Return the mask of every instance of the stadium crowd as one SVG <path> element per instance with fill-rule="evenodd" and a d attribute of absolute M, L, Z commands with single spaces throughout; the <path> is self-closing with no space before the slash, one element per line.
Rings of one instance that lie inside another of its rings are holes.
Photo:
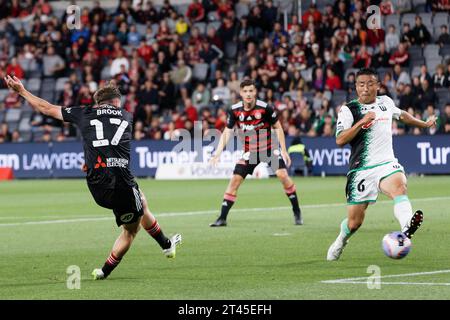
<path fill-rule="evenodd" d="M 258 84 L 259 98 L 273 104 L 278 111 L 286 134 L 292 136 L 334 136 L 337 112 L 341 104 L 355 98 L 355 72 L 362 67 L 373 67 L 380 73 L 381 93 L 391 96 L 399 107 L 424 120 L 434 113 L 438 118 L 437 127 L 425 130 L 407 128 L 394 121 L 394 135 L 450 133 L 450 35 L 448 30 L 450 5 L 448 0 L 426 1 L 399 0 L 367 1 L 302 1 L 302 16 L 296 15 L 298 9 L 293 1 L 279 1 L 194 0 L 188 5 L 173 5 L 167 0 L 158 7 L 147 1 L 122 0 L 114 10 L 102 8 L 101 1 L 95 1 L 93 8 L 81 8 L 81 28 L 71 29 L 66 11 L 56 11 L 48 0 L 0 1 L 0 76 L 16 75 L 31 92 L 53 103 L 65 106 L 79 105 L 88 107 L 93 104 L 92 94 L 99 87 L 110 81 L 117 83 L 123 94 L 124 108 L 134 114 L 134 139 L 172 139 L 183 128 L 193 132 L 195 122 L 199 120 L 205 131 L 214 128 L 223 130 L 226 119 L 226 108 L 239 100 L 239 81 L 245 77 L 253 78 Z M 78 140 L 76 128 L 36 113 L 16 94 L 7 90 L 5 83 L 0 81 L 0 142 L 41 141 Z M 382 14 L 380 27 L 369 27 L 373 20 L 366 10 L 370 4 L 379 5 Z"/>

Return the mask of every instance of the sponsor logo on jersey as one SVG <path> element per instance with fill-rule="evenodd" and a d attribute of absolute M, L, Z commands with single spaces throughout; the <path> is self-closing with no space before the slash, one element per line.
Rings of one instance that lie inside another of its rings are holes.
<path fill-rule="evenodd" d="M 371 127 L 375 122 L 376 121 L 372 121 L 362 126 L 362 129 L 367 129 Z"/>
<path fill-rule="evenodd" d="M 249 131 L 254 130 L 260 127 L 264 126 L 264 123 L 260 123 L 255 125 L 250 125 L 242 124 L 240 125 L 241 129 L 245 131 Z"/>
<path fill-rule="evenodd" d="M 242 112 L 239 116 L 239 120 L 241 121 L 245 121 L 244 120 L 245 117 L 243 113 Z"/>
<path fill-rule="evenodd" d="M 66 113 L 70 114 L 71 113 L 71 109 L 73 108 L 69 107 L 67 108 L 65 108 Z"/>
<path fill-rule="evenodd" d="M 119 158 L 108 158 L 106 159 L 107 165 L 107 167 L 116 167 L 127 168 L 129 162 L 127 159 Z"/>
<path fill-rule="evenodd" d="M 126 223 L 130 222 L 133 218 L 134 217 L 134 213 L 126 213 L 128 214 L 124 214 L 120 216 L 120 220 L 125 223 Z"/>
<path fill-rule="evenodd" d="M 99 155 L 97 158 L 97 162 L 94 167 L 94 169 L 115 167 L 127 168 L 128 166 L 129 161 L 127 159 L 119 158 L 106 158 L 105 163 L 103 160 Z"/>
<path fill-rule="evenodd" d="M 247 121 L 249 121 L 253 119 L 251 118 L 253 117 L 249 116 L 247 117 Z"/>
<path fill-rule="evenodd" d="M 105 164 L 100 156 L 97 157 L 97 162 L 94 167 L 94 169 L 105 168 L 106 166 L 106 162 Z"/>

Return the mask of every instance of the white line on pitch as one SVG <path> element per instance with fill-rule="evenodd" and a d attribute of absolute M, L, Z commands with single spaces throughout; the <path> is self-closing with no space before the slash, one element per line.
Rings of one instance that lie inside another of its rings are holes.
<path fill-rule="evenodd" d="M 378 284 L 383 285 L 419 285 L 438 286 L 450 286 L 450 283 L 433 283 L 409 282 L 381 282 Z M 347 281 L 343 282 L 337 282 L 335 283 L 342 284 L 363 284 L 367 285 L 367 282 L 365 281 Z M 326 282 L 329 283 L 331 282 Z"/>
<path fill-rule="evenodd" d="M 377 277 L 375 278 L 379 279 L 405 277 L 409 277 L 420 276 L 438 274 L 446 273 L 450 273 L 450 272 L 449 268 L 448 270 L 441 270 L 426 272 L 421 272 L 402 274 L 392 275 L 388 275 Z M 355 277 L 353 278 L 349 278 L 330 280 L 325 280 L 320 282 L 322 283 L 333 284 L 366 283 L 368 282 L 364 281 L 357 281 L 360 280 L 366 280 L 369 278 L 367 277 Z M 396 282 L 392 284 L 400 284 L 400 282 Z M 391 284 L 389 283 L 384 283 L 386 284 Z"/>
<path fill-rule="evenodd" d="M 0 223 L 0 227 L 22 226 L 27 225 L 57 224 L 64 223 L 71 223 L 93 221 L 112 220 L 113 216 L 103 216 L 101 217 L 80 218 L 72 219 L 49 220 L 41 221 L 31 221 L 12 223 Z M 160 213 L 155 215 L 158 217 L 165 217 L 188 216 L 210 214 L 217 213 L 219 210 L 206 210 L 202 211 L 174 212 Z M 284 206 L 280 207 L 252 208 L 247 208 L 233 209 L 233 212 L 250 212 L 273 211 L 286 210 L 291 209 L 291 207 Z M 338 207 L 342 207 L 346 205 L 345 203 L 330 203 L 332 204 L 302 205 L 301 208 L 310 209 L 321 208 Z M 414 199 L 413 202 L 424 202 L 450 199 L 450 197 L 431 197 L 429 198 L 422 198 Z M 391 204 L 392 200 L 385 200 L 376 202 L 379 204 Z"/>

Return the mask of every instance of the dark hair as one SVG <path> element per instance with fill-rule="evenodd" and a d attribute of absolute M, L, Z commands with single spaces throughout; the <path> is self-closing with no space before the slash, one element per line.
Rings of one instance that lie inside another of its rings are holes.
<path fill-rule="evenodd" d="M 241 89 L 247 86 L 252 86 L 252 85 L 256 87 L 255 81 L 251 79 L 247 79 L 243 80 L 240 84 L 240 89 Z"/>
<path fill-rule="evenodd" d="M 93 97 L 97 105 L 99 105 L 103 103 L 105 103 L 115 98 L 121 98 L 121 94 L 118 88 L 112 84 L 111 83 L 99 89 L 95 92 Z"/>
<path fill-rule="evenodd" d="M 372 75 L 376 77 L 378 81 L 378 75 L 377 71 L 371 68 L 361 68 L 356 74 L 356 78 L 357 78 L 362 75 Z"/>

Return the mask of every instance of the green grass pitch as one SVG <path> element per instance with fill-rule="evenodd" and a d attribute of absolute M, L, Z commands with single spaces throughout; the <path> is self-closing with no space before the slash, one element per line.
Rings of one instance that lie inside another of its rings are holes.
<path fill-rule="evenodd" d="M 380 196 L 376 205 L 370 206 L 363 226 L 351 239 L 341 259 L 336 262 L 326 262 L 326 251 L 337 235 L 340 223 L 346 215 L 344 191 L 345 177 L 295 178 L 304 217 L 304 226 L 295 226 L 287 197 L 276 179 L 246 181 L 239 191 L 237 202 L 230 213 L 228 228 L 211 228 L 207 225 L 217 217 L 227 181 L 223 180 L 199 181 L 159 181 L 142 179 L 138 181 L 148 200 L 151 209 L 166 234 L 181 232 L 184 239 L 174 260 L 166 259 L 155 241 L 141 231 L 132 247 L 119 266 L 106 281 L 92 281 L 90 274 L 94 268 L 101 267 L 120 231 L 116 226 L 111 212 L 96 205 L 88 191 L 84 180 L 31 180 L 0 183 L 0 299 L 272 299 L 450 299 L 450 177 L 409 178 L 409 196 L 415 209 L 423 209 L 425 216 L 424 223 L 413 239 L 413 248 L 404 260 L 393 260 L 385 257 L 381 249 L 381 240 L 385 233 L 398 230 L 399 226 L 393 215 L 393 203 L 384 196 Z M 380 289 L 369 289 L 365 280 L 336 283 L 323 281 L 365 277 L 370 276 L 366 269 L 371 265 L 379 266 L 382 275 Z M 67 269 L 70 265 L 80 266 L 81 274 L 80 289 L 67 289 Z M 386 277 L 413 273 L 413 275 Z"/>

